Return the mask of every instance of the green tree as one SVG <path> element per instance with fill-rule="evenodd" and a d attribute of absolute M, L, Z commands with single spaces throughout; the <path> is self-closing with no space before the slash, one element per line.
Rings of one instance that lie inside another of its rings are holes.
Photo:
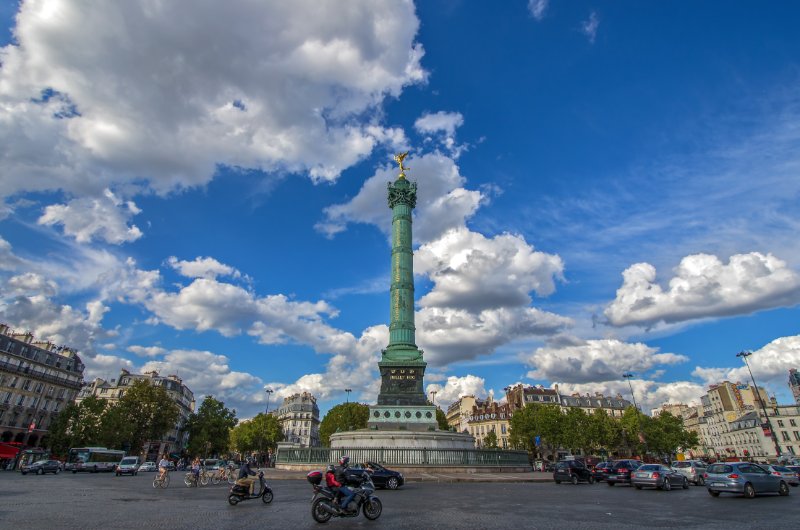
<path fill-rule="evenodd" d="M 231 430 L 230 440 L 233 448 L 242 453 L 247 453 L 255 451 L 264 452 L 268 450 L 275 450 L 278 442 L 283 440 L 284 436 L 280 424 L 274 415 L 260 413 L 250 420 L 242 421 Z"/>
<path fill-rule="evenodd" d="M 51 424 L 48 437 L 51 452 L 57 455 L 66 455 L 69 449 L 78 445 L 73 442 L 75 438 L 71 428 L 74 423 L 79 420 L 80 414 L 80 410 L 79 405 L 72 403 L 68 403 L 57 415 Z"/>
<path fill-rule="evenodd" d="M 223 402 L 216 399 L 212 396 L 206 396 L 196 413 L 191 414 L 187 421 L 187 431 L 189 435 L 188 452 L 193 455 L 203 456 L 223 453 L 227 450 L 230 439 L 230 432 L 237 423 L 235 411 L 225 407 Z"/>
<path fill-rule="evenodd" d="M 681 419 L 668 412 L 663 412 L 654 418 L 647 417 L 645 434 L 648 442 L 648 449 L 654 453 L 671 458 L 679 449 L 696 446 L 698 443 L 697 433 L 686 430 Z"/>
<path fill-rule="evenodd" d="M 484 448 L 489 449 L 494 449 L 498 448 L 498 439 L 496 434 L 494 430 L 491 430 L 483 439 L 483 444 Z"/>
<path fill-rule="evenodd" d="M 509 441 L 510 445 L 517 449 L 523 449 L 534 454 L 538 454 L 538 448 L 535 443 L 535 438 L 538 434 L 536 428 L 534 417 L 536 404 L 528 404 L 523 408 L 515 412 L 511 417 L 509 422 L 510 426 Z"/>
<path fill-rule="evenodd" d="M 145 442 L 149 440 L 159 440 L 176 425 L 179 414 L 178 406 L 163 387 L 152 384 L 146 380 L 136 380 L 126 391 L 113 408 L 115 414 L 119 415 L 108 424 L 113 427 L 125 426 L 124 440 L 123 444 L 129 446 L 128 451 L 132 454 L 138 453 L 142 448 Z"/>
<path fill-rule="evenodd" d="M 645 452 L 647 440 L 646 427 L 645 423 L 649 417 L 643 414 L 633 406 L 629 406 L 624 412 L 619 421 L 623 432 L 623 442 L 631 453 L 635 455 L 640 455 Z"/>
<path fill-rule="evenodd" d="M 357 403 L 344 403 L 336 406 L 329 410 L 323 419 L 320 424 L 320 439 L 323 446 L 330 447 L 330 436 L 335 433 L 349 431 L 366 428 L 369 417 L 369 406 Z"/>
<path fill-rule="evenodd" d="M 587 433 L 590 452 L 606 456 L 611 454 L 620 444 L 622 440 L 622 430 L 619 421 L 612 417 L 603 409 L 599 409 L 588 416 Z"/>
<path fill-rule="evenodd" d="M 574 455 L 577 449 L 581 450 L 586 454 L 592 445 L 591 434 L 589 430 L 590 419 L 584 410 L 576 407 L 571 407 L 560 417 L 563 447 L 570 449 Z"/>
<path fill-rule="evenodd" d="M 437 406 L 436 409 L 436 418 L 439 430 L 448 431 L 451 429 L 447 421 L 446 415 L 441 408 Z"/>

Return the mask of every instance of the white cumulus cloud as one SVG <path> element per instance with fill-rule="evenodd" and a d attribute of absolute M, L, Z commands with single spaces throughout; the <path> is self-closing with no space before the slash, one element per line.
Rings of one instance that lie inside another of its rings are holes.
<path fill-rule="evenodd" d="M 528 373 L 529 378 L 576 383 L 601 382 L 620 378 L 625 371 L 643 372 L 660 365 L 669 365 L 688 361 L 687 357 L 672 353 L 658 353 L 658 349 L 639 343 L 628 343 L 613 339 L 601 339 L 585 340 L 575 339 L 569 343 L 538 348 L 526 358 L 527 363 L 535 369 Z"/>
<path fill-rule="evenodd" d="M 133 201 L 121 201 L 109 190 L 105 190 L 101 197 L 93 198 L 83 198 L 71 200 L 68 204 L 52 205 L 46 207 L 43 215 L 39 218 L 38 223 L 44 225 L 63 225 L 64 233 L 75 238 L 79 242 L 85 243 L 97 238 L 102 239 L 109 243 L 118 244 L 134 241 L 141 237 L 142 233 L 136 225 L 128 225 L 129 218 L 141 212 Z"/>
<path fill-rule="evenodd" d="M 444 410 L 451 404 L 463 396 L 468 395 L 472 395 L 479 398 L 484 398 L 490 393 L 485 387 L 485 378 L 469 374 L 461 377 L 455 376 L 449 376 L 443 384 L 434 383 L 427 386 L 426 393 L 429 397 L 432 391 L 436 392 L 435 398 L 436 404 Z"/>
<path fill-rule="evenodd" d="M 623 272 L 623 284 L 617 291 L 616 299 L 604 310 L 610 324 L 617 326 L 630 325 L 651 326 L 659 322 L 672 323 L 696 319 L 748 314 L 756 311 L 785 306 L 793 306 L 800 302 L 800 276 L 783 261 L 770 254 L 753 253 L 732 255 L 727 265 L 714 256 L 705 254 L 690 255 L 682 259 L 665 290 L 656 281 L 656 269 L 648 263 L 637 263 Z"/>
<path fill-rule="evenodd" d="M 179 260 L 174 256 L 168 257 L 168 264 L 182 275 L 189 278 L 200 278 L 215 279 L 219 276 L 230 276 L 234 278 L 241 278 L 241 273 L 233 267 L 223 264 L 211 257 L 197 257 L 194 261 Z"/>

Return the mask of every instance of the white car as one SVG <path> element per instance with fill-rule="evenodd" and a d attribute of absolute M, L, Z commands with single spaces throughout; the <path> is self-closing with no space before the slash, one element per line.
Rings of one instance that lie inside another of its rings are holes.
<path fill-rule="evenodd" d="M 148 461 L 146 462 L 145 462 L 139 467 L 138 471 L 141 472 L 149 472 L 147 471 L 153 472 L 157 470 L 157 467 L 155 463 L 156 462 Z"/>

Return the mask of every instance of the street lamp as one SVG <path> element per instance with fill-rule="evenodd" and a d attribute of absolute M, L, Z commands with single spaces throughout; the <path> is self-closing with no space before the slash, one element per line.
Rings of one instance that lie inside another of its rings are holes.
<path fill-rule="evenodd" d="M 269 404 L 271 396 L 274 390 L 267 388 L 265 391 L 267 395 L 267 401 L 266 414 L 270 413 L 269 412 Z"/>
<path fill-rule="evenodd" d="M 349 396 L 352 390 L 353 389 L 347 388 L 346 387 L 345 391 L 347 395 L 347 403 L 349 403 Z"/>
<path fill-rule="evenodd" d="M 755 392 L 761 405 L 762 411 L 765 417 L 771 436 L 773 442 L 775 446 L 776 455 L 780 460 L 780 446 L 775 431 L 773 430 L 769 416 L 767 412 L 765 404 L 754 378 L 747 359 L 753 353 L 748 351 L 743 351 L 736 354 L 736 356 L 742 358 L 750 374 L 753 384 Z"/>
<path fill-rule="evenodd" d="M 622 377 L 628 381 L 633 403 L 635 408 L 636 414 L 637 431 L 637 436 L 640 442 L 644 443 L 643 436 L 642 438 L 638 405 L 636 403 L 635 398 L 635 394 L 633 390 L 631 380 L 635 376 L 631 372 L 622 373 Z"/>
<path fill-rule="evenodd" d="M 435 407 L 435 397 L 437 393 L 437 391 L 430 391 L 430 394 L 432 394 L 432 403 Z"/>

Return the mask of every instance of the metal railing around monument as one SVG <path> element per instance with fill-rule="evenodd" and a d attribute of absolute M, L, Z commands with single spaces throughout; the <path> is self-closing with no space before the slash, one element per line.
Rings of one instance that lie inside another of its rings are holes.
<path fill-rule="evenodd" d="M 479 449 L 470 450 L 458 449 L 391 448 L 280 448 L 277 454 L 276 463 L 281 464 L 326 464 L 336 462 L 340 456 L 348 455 L 352 462 L 375 462 L 389 466 L 441 466 L 454 467 L 463 466 L 467 467 L 494 466 L 530 466 L 527 451 Z"/>

